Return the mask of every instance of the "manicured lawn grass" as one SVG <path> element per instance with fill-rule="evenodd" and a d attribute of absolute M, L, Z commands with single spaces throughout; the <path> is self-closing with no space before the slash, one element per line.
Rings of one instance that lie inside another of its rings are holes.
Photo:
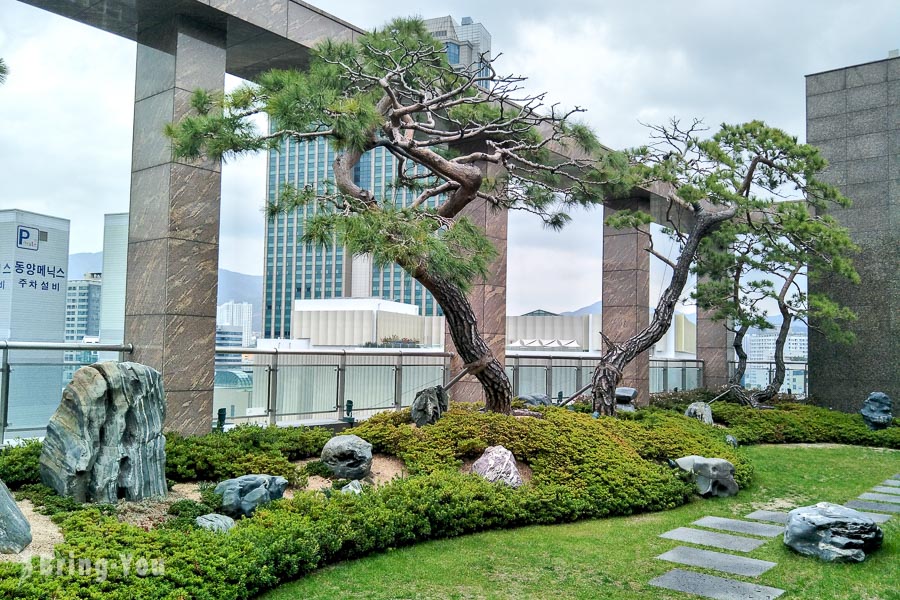
<path fill-rule="evenodd" d="M 841 446 L 759 446 L 743 449 L 757 467 L 754 484 L 734 498 L 699 500 L 668 512 L 581 522 L 572 524 L 488 532 L 450 540 L 435 541 L 330 566 L 263 596 L 264 600 L 357 598 L 376 599 L 624 599 L 687 599 L 695 596 L 649 587 L 646 582 L 676 566 L 653 558 L 680 543 L 663 539 L 656 536 L 707 515 L 740 518 L 756 509 L 783 510 L 820 501 L 845 502 L 900 471 L 900 451 Z M 775 562 L 779 565 L 755 579 L 729 576 L 788 590 L 783 599 L 827 600 L 900 600 L 900 515 L 881 526 L 886 534 L 883 548 L 861 564 L 827 564 L 792 553 L 777 537 L 746 556 Z"/>

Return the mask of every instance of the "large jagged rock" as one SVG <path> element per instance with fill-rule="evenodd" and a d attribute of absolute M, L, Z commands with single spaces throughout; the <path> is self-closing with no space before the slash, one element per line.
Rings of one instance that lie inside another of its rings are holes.
<path fill-rule="evenodd" d="M 122 498 L 131 501 L 165 496 L 167 492 L 165 473 L 165 438 L 162 431 L 166 413 L 166 400 L 160 373 L 149 367 L 136 363 L 103 362 L 80 368 L 64 390 L 60 405 L 50 420 L 40 460 L 41 481 L 62 495 L 71 497 L 80 502 L 113 503 Z"/>
<path fill-rule="evenodd" d="M 734 478 L 735 468 L 729 461 L 718 458 L 710 458 L 694 455 L 690 455 L 674 461 L 680 468 L 691 473 L 694 479 L 698 493 L 703 496 L 711 496 L 726 497 L 735 495 L 740 490 Z"/>
<path fill-rule="evenodd" d="M 340 478 L 354 480 L 362 479 L 369 475 L 372 461 L 372 444 L 355 435 L 341 435 L 332 438 L 324 445 L 321 455 L 321 459 L 334 475 Z"/>
<path fill-rule="evenodd" d="M 831 503 L 823 502 L 812 506 L 802 507 L 790 511 L 784 537 L 784 543 L 801 554 L 816 557 L 827 562 L 862 562 L 867 555 L 881 546 L 883 538 L 883 533 L 873 520 L 853 509 Z"/>
<path fill-rule="evenodd" d="M 685 413 L 685 416 L 696 419 L 708 425 L 713 425 L 713 420 L 711 407 L 708 403 L 702 402 L 695 402 L 689 405 Z"/>
<path fill-rule="evenodd" d="M 866 399 L 860 412 L 867 427 L 871 430 L 878 430 L 885 429 L 891 425 L 893 419 L 892 410 L 892 400 L 887 394 L 880 392 L 873 392 Z"/>
<path fill-rule="evenodd" d="M 288 482 L 284 477 L 261 474 L 252 474 L 221 482 L 216 487 L 214 491 L 222 497 L 221 511 L 225 514 L 232 517 L 249 516 L 260 506 L 269 502 L 282 498 Z"/>
<path fill-rule="evenodd" d="M 449 396 L 442 386 L 438 385 L 433 387 L 422 389 L 416 396 L 411 407 L 411 416 L 414 423 L 420 427 L 426 425 L 435 423 L 449 408 Z"/>
<path fill-rule="evenodd" d="M 0 553 L 7 554 L 17 554 L 23 551 L 32 541 L 32 537 L 30 525 L 18 507 L 12 495 L 2 480 L 0 480 Z"/>
<path fill-rule="evenodd" d="M 514 487 L 522 486 L 523 481 L 518 471 L 516 460 L 511 451 L 502 446 L 502 445 L 487 447 L 482 456 L 473 464 L 472 471 L 490 482 L 499 482 Z"/>

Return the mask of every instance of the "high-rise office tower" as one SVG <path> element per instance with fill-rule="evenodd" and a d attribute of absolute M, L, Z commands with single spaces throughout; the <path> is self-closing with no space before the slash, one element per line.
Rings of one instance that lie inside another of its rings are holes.
<path fill-rule="evenodd" d="M 444 42 L 449 63 L 457 69 L 480 71 L 483 76 L 489 76 L 489 72 L 484 62 L 491 59 L 491 35 L 481 23 L 475 23 L 471 17 L 463 17 L 459 24 L 450 16 L 426 19 L 424 23 L 429 32 L 439 41 Z"/>
<path fill-rule="evenodd" d="M 374 265 L 370 256 L 348 256 L 343 247 L 318 247 L 301 242 L 305 220 L 318 211 L 328 209 L 320 205 L 312 205 L 277 217 L 267 223 L 264 283 L 263 335 L 267 338 L 290 338 L 292 305 L 296 299 L 325 299 L 347 297 L 377 297 L 419 306 L 419 314 L 427 316 L 441 315 L 442 311 L 429 292 L 396 265 Z M 283 141 L 279 149 L 270 151 L 268 161 L 267 198 L 274 201 L 282 185 L 309 186 L 324 193 L 325 183 L 334 180 L 332 167 L 336 152 L 324 138 L 299 141 Z M 482 25 L 465 18 L 462 25 L 456 25 L 450 17 L 425 21 L 426 25 L 447 46 L 449 61 L 460 69 L 479 63 L 481 54 L 490 51 L 490 36 Z M 397 162 L 392 154 L 380 147 L 363 155 L 354 172 L 355 183 L 400 206 L 408 205 L 415 197 L 415 192 L 393 186 L 396 176 Z M 434 23 L 449 23 L 440 30 Z M 436 204 L 440 199 L 434 198 L 430 202 Z"/>

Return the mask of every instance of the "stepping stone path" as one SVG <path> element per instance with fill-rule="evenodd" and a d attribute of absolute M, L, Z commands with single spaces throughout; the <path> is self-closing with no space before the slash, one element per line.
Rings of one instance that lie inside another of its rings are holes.
<path fill-rule="evenodd" d="M 766 538 L 773 538 L 783 533 L 788 519 L 788 512 L 758 510 L 746 515 L 747 520 L 707 516 L 690 524 L 704 529 L 680 527 L 658 537 L 704 546 L 739 552 L 749 552 L 766 543 Z M 783 594 L 784 590 L 757 584 L 676 568 L 648 582 L 651 586 L 680 591 L 715 600 L 771 600 Z M 744 577 L 757 577 L 774 567 L 775 563 L 732 554 L 685 546 L 679 546 L 655 558 L 682 565 L 698 567 Z M 891 518 L 891 513 L 900 513 L 900 474 L 898 474 L 844 505 L 857 510 L 877 523 L 883 523 Z M 722 534 L 708 529 L 730 532 Z"/>

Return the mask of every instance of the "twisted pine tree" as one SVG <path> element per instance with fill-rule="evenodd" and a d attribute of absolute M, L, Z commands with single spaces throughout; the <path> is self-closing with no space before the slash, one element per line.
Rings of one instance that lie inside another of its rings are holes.
<path fill-rule="evenodd" d="M 166 128 L 178 157 L 223 159 L 232 155 L 278 147 L 284 139 L 328 138 L 337 153 L 333 163 L 334 180 L 303 188 L 283 187 L 267 209 L 271 215 L 316 203 L 320 208 L 306 226 L 301 242 L 342 245 L 352 254 L 370 253 L 378 265 L 396 263 L 429 290 L 443 309 L 451 336 L 461 359 L 483 386 L 488 410 L 509 413 L 511 389 L 505 370 L 484 341 L 466 293 L 475 281 L 486 276 L 496 251 L 483 232 L 461 213 L 472 202 L 483 202 L 493 209 L 525 210 L 539 216 L 548 227 L 560 228 L 570 219 L 565 210 L 572 206 L 599 203 L 608 191 L 631 187 L 627 157 L 603 150 L 587 127 L 572 121 L 581 109 L 562 110 L 557 106 L 544 104 L 544 95 L 525 93 L 523 77 L 500 75 L 486 56 L 459 72 L 448 64 L 443 45 L 429 34 L 419 19 L 398 19 L 352 43 L 326 42 L 313 51 L 307 71 L 271 71 L 219 99 L 200 89 L 192 98 L 193 114 Z M 404 207 L 355 181 L 352 173 L 364 153 L 381 146 L 398 160 L 393 186 L 414 192 L 414 199 Z M 253 119 L 262 114 L 269 116 L 270 130 L 260 131 Z"/>
<path fill-rule="evenodd" d="M 619 228 L 635 228 L 648 236 L 646 250 L 672 268 L 672 279 L 662 293 L 648 327 L 624 342 L 605 339 L 605 350 L 592 379 L 594 409 L 603 414 L 615 413 L 615 390 L 624 368 L 638 355 L 649 350 L 669 329 L 674 311 L 702 245 L 715 247 L 713 236 L 718 230 L 726 237 L 717 241 L 727 248 L 733 235 L 745 229 L 754 232 L 752 255 L 775 274 L 791 274 L 806 260 L 819 269 L 819 260 L 830 260 L 831 267 L 853 278 L 845 253 L 849 248 L 845 235 L 830 218 L 812 216 L 832 205 L 846 206 L 849 202 L 836 188 L 816 178 L 827 165 L 815 147 L 799 143 L 795 137 L 757 121 L 739 125 L 723 125 L 710 139 L 701 137 L 703 129 L 697 120 L 686 128 L 674 120 L 669 126 L 652 126 L 652 144 L 634 153 L 642 163 L 640 177 L 652 183 L 668 205 L 666 227 L 679 249 L 675 259 L 654 250 L 649 229 L 651 215 L 636 211 L 621 211 L 607 218 L 607 225 Z M 802 300 L 787 300 L 796 280 L 796 274 L 787 278 L 775 296 L 784 300 L 792 314 L 797 314 L 791 304 Z M 730 280 L 720 263 L 701 272 L 714 278 L 717 287 Z M 837 310 L 819 298 L 807 300 L 825 312 Z M 758 321 L 759 314 L 751 307 L 743 309 L 750 324 Z M 803 199 L 788 204 L 781 201 L 786 197 Z"/>

